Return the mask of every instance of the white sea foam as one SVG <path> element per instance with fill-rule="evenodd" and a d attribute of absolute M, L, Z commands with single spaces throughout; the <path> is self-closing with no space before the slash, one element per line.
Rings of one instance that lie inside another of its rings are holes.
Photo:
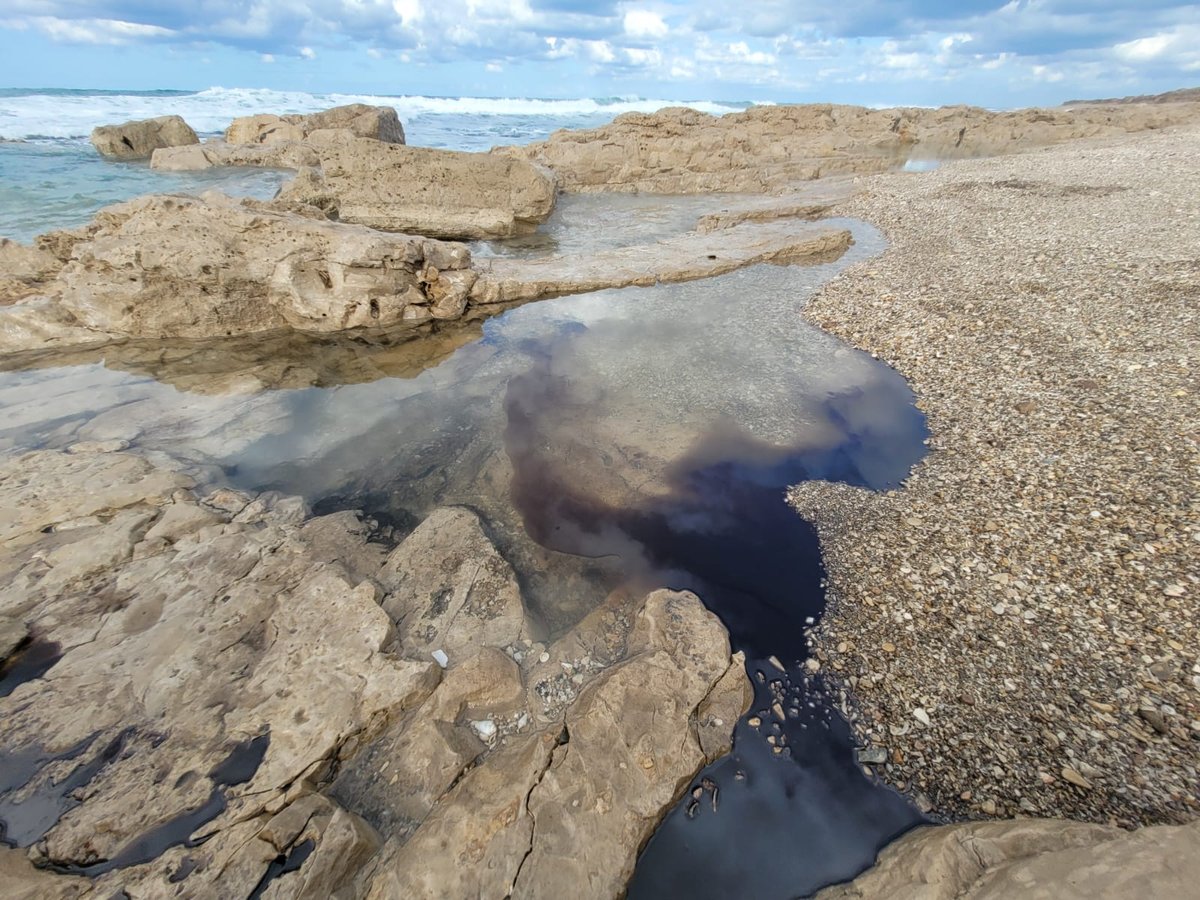
<path fill-rule="evenodd" d="M 191 94 L 135 94 L 79 92 L 5 92 L 0 97 L 0 138 L 85 138 L 96 125 L 178 113 L 200 133 L 221 132 L 234 117 L 262 113 L 310 113 L 333 106 L 357 102 L 395 107 L 403 123 L 427 117 L 477 117 L 555 120 L 565 122 L 582 119 L 604 120 L 626 112 L 651 112 L 665 107 L 685 105 L 715 115 L 743 109 L 747 105 L 706 101 L 688 102 L 633 97 L 554 100 L 523 98 L 453 98 L 317 93 L 257 89 L 214 87 Z"/>

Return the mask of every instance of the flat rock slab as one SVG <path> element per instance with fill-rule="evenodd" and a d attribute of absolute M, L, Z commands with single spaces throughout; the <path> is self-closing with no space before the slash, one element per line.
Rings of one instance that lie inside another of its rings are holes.
<path fill-rule="evenodd" d="M 341 134 L 326 133 L 309 137 L 320 158 L 320 172 L 304 172 L 282 190 L 281 197 L 320 206 L 338 220 L 383 229 L 451 239 L 480 239 L 506 237 L 530 233 L 551 214 L 555 206 L 557 183 L 549 172 L 528 162 L 494 155 L 404 146 L 365 139 L 345 140 Z"/>
<path fill-rule="evenodd" d="M 850 231 L 843 229 L 778 221 L 766 223 L 749 222 L 707 233 L 692 232 L 664 241 L 580 256 L 566 256 L 532 260 L 494 259 L 489 263 L 479 262 L 480 276 L 472 289 L 471 303 L 477 305 L 518 302 L 612 288 L 688 281 L 712 277 L 759 263 L 789 264 L 830 262 L 841 256 L 853 243 Z"/>

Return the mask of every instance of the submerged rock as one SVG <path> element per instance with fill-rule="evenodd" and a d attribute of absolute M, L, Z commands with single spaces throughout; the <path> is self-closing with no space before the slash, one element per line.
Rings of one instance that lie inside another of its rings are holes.
<path fill-rule="evenodd" d="M 1135 895 L 1160 898 L 1191 896 L 1200 877 L 1200 822 L 1181 827 L 1157 826 L 1130 833 L 1117 828 L 1054 820 L 1033 819 L 924 828 L 911 833 L 882 851 L 876 866 L 849 884 L 826 889 L 817 895 L 820 900 L 890 900 L 894 898 L 937 900 L 1021 897 L 1090 900 L 1126 898 Z"/>
<path fill-rule="evenodd" d="M 120 125 L 99 126 L 93 130 L 90 140 L 99 153 L 106 157 L 118 159 L 141 159 L 150 157 L 156 148 L 161 148 L 197 144 L 199 140 L 195 132 L 180 116 L 170 115 L 144 120 L 133 120 Z"/>
<path fill-rule="evenodd" d="M 281 197 L 322 207 L 338 220 L 386 230 L 417 233 L 441 238 L 474 239 L 506 237 L 530 233 L 551 214 L 555 205 L 557 184 L 552 174 L 525 161 L 484 154 L 403 146 L 365 139 L 346 140 L 341 133 L 326 132 L 310 137 L 320 159 L 320 172 L 308 171 L 283 188 Z"/>

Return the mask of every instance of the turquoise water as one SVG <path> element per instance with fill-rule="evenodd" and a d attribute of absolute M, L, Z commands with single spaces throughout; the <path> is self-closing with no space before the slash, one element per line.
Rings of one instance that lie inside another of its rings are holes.
<path fill-rule="evenodd" d="M 288 174 L 261 170 L 231 170 L 201 173 L 158 173 L 143 163 L 116 163 L 100 159 L 86 139 L 97 125 L 170 114 L 180 114 L 201 136 L 219 135 L 234 117 L 263 113 L 306 113 L 354 102 L 394 106 L 404 125 L 409 144 L 479 152 L 503 144 L 521 144 L 543 139 L 559 128 L 592 128 L 626 112 L 649 112 L 679 102 L 636 98 L 583 98 L 574 100 L 348 95 L 215 87 L 196 92 L 164 91 L 145 92 L 0 89 L 0 138 L 21 143 L 0 143 L 0 236 L 25 242 L 47 230 L 83 225 L 102 207 L 152 192 L 197 193 L 214 188 L 236 196 L 271 197 Z M 740 109 L 748 105 L 697 101 L 686 104 L 715 115 Z"/>
<path fill-rule="evenodd" d="M 148 193 L 177 192 L 196 194 L 215 188 L 232 195 L 271 198 L 288 174 L 277 170 L 233 169 L 194 173 L 168 173 L 151 170 L 146 162 L 113 162 L 100 158 L 90 146 L 74 140 L 0 145 L 0 236 L 26 242 L 39 233 L 58 228 L 69 228 L 86 224 L 100 208 Z"/>

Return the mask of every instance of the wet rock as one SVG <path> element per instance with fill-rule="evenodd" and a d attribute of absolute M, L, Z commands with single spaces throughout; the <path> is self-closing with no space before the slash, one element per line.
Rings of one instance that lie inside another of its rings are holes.
<path fill-rule="evenodd" d="M 471 290 L 472 304 L 515 303 L 534 299 L 619 287 L 691 281 L 711 277 L 759 263 L 810 264 L 833 261 L 846 252 L 853 240 L 847 230 L 785 222 L 747 223 L 709 233 L 692 232 L 653 244 L 634 246 L 580 256 L 566 256 L 537 259 L 497 259 L 479 263 L 480 276 Z"/>
<path fill-rule="evenodd" d="M 556 181 L 550 174 L 528 162 L 491 155 L 403 146 L 365 139 L 346 140 L 339 134 L 329 133 L 309 138 L 320 157 L 320 174 L 309 171 L 282 188 L 281 198 L 310 203 L 324 209 L 339 220 L 386 230 L 421 234 L 439 238 L 472 239 L 504 237 L 530 233 L 553 212 L 556 198 Z"/>
<path fill-rule="evenodd" d="M 825 889 L 816 896 L 821 900 L 910 897 L 937 900 L 963 897 L 978 898 L 1031 897 L 1048 898 L 1121 898 L 1136 894 L 1154 897 L 1190 897 L 1200 873 L 1200 825 L 1150 827 L 1131 833 L 1115 828 L 1054 820 L 1023 820 L 991 823 L 975 823 L 918 829 L 883 850 L 875 867 L 847 885 Z"/>
<path fill-rule="evenodd" d="M 93 130 L 90 140 L 99 153 L 106 157 L 117 159 L 136 159 L 149 158 L 156 148 L 180 146 L 199 143 L 199 139 L 190 126 L 179 116 L 171 115 L 144 120 L 130 121 L 120 125 L 99 126 Z"/>

